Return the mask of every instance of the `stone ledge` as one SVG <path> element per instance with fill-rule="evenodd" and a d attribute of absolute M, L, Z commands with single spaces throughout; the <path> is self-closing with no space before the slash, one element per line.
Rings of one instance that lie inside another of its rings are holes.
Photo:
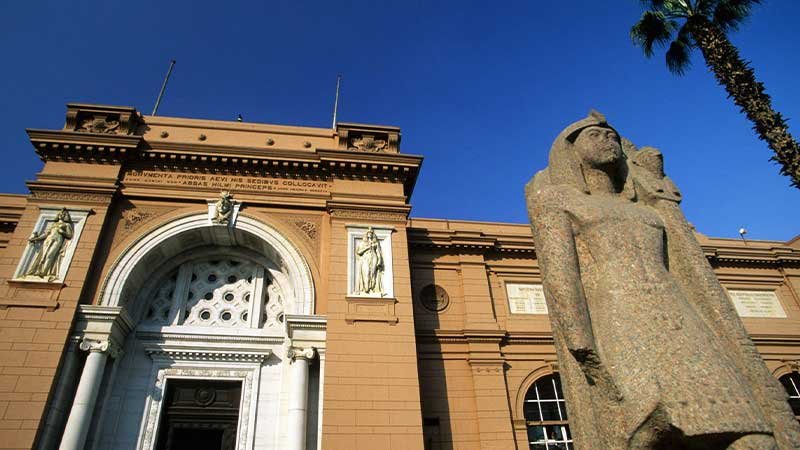
<path fill-rule="evenodd" d="M 391 325 L 396 325 L 399 320 L 396 315 L 395 307 L 398 302 L 395 298 L 356 297 L 348 296 L 345 299 L 347 303 L 347 312 L 345 315 L 345 322 L 352 323 L 360 321 L 373 322 L 385 322 Z"/>

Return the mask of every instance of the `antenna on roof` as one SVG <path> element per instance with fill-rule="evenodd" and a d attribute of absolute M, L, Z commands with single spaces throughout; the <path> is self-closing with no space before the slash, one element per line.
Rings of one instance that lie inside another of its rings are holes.
<path fill-rule="evenodd" d="M 337 77 L 336 90 L 334 107 L 333 112 L 332 128 L 334 129 L 336 128 L 337 118 L 338 105 L 339 101 L 340 86 L 342 75 L 338 73 Z"/>
<path fill-rule="evenodd" d="M 166 75 L 160 91 L 155 104 L 151 115 L 156 117 L 158 108 L 164 93 L 170 76 L 173 68 L 176 62 L 174 59 L 172 59 L 168 71 Z"/>

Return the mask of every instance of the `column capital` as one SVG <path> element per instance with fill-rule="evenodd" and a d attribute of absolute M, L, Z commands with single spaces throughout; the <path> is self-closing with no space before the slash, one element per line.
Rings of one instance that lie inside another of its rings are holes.
<path fill-rule="evenodd" d="M 85 338 L 80 341 L 79 348 L 84 351 L 102 353 L 106 353 L 114 359 L 116 359 L 121 356 L 123 352 L 122 349 L 111 340 L 101 340 Z"/>
<path fill-rule="evenodd" d="M 292 363 L 297 359 L 302 359 L 309 360 L 313 359 L 316 353 L 316 349 L 313 347 L 298 347 L 292 346 L 287 348 L 286 355 Z"/>

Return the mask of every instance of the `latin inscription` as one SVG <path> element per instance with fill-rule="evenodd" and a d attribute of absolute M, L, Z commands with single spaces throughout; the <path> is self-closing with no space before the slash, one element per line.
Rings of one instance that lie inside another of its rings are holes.
<path fill-rule="evenodd" d="M 226 190 L 237 192 L 250 191 L 263 192 L 313 194 L 329 194 L 331 187 L 331 183 L 326 181 L 312 180 L 303 180 L 227 175 L 164 172 L 144 170 L 131 170 L 124 175 L 123 183 L 134 184 L 156 184 L 162 186 L 171 186 L 203 189 Z"/>
<path fill-rule="evenodd" d="M 780 318 L 787 318 L 786 314 L 782 307 L 778 298 L 774 291 L 740 290 L 733 290 L 729 289 L 728 293 L 740 317 Z"/>
<path fill-rule="evenodd" d="M 510 312 L 513 314 L 547 314 L 548 312 L 542 285 L 538 284 L 506 283 L 506 288 Z"/>

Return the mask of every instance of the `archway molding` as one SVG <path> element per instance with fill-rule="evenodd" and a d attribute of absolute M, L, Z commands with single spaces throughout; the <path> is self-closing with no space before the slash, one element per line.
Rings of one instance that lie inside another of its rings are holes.
<path fill-rule="evenodd" d="M 109 273 L 101 291 L 100 304 L 104 306 L 124 306 L 136 298 L 134 286 L 142 286 L 149 275 L 164 264 L 166 260 L 194 247 L 212 245 L 233 246 L 237 245 L 255 250 L 271 261 L 285 275 L 291 286 L 291 291 L 283 294 L 292 296 L 293 310 L 287 314 L 313 315 L 315 302 L 313 279 L 309 265 L 297 248 L 285 236 L 272 226 L 245 214 L 239 215 L 234 227 L 211 223 L 206 212 L 173 219 L 139 238 L 120 254 Z"/>

